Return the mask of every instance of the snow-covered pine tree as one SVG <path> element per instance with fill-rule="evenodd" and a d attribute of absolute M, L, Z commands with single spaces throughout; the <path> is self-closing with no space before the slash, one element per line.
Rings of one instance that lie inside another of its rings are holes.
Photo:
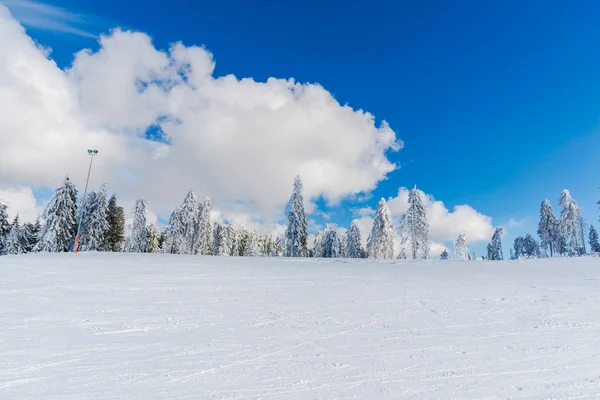
<path fill-rule="evenodd" d="M 104 242 L 102 246 L 102 251 L 118 252 L 122 251 L 124 242 L 125 218 L 123 206 L 122 207 L 117 204 L 117 199 L 115 194 L 113 194 L 108 202 L 107 218 L 108 226 L 108 230 L 105 236 Z"/>
<path fill-rule="evenodd" d="M 559 237 L 558 222 L 556 218 L 550 200 L 546 199 L 541 203 L 540 212 L 540 220 L 537 233 L 540 239 L 540 245 L 546 255 L 547 255 L 549 250 L 550 257 L 553 257 L 556 252 L 557 245 Z"/>
<path fill-rule="evenodd" d="M 273 244 L 273 251 L 272 255 L 276 257 L 282 257 L 284 253 L 284 245 L 282 237 L 278 236 L 276 236 L 272 238 Z"/>
<path fill-rule="evenodd" d="M 23 245 L 25 249 L 25 253 L 32 252 L 38 240 L 39 233 L 41 230 L 41 225 L 39 217 L 34 224 L 30 223 L 27 223 L 22 226 L 22 237 Z"/>
<path fill-rule="evenodd" d="M 444 249 L 440 256 L 440 259 L 443 260 L 448 260 L 449 256 L 449 255 L 446 249 Z"/>
<path fill-rule="evenodd" d="M 6 237 L 9 233 L 11 228 L 9 220 L 8 221 L 7 207 L 4 203 L 0 203 L 0 249 L 2 249 L 4 241 Z"/>
<path fill-rule="evenodd" d="M 422 198 L 420 193 L 415 186 L 409 193 L 408 199 L 409 207 L 407 211 L 403 216 L 399 228 L 402 247 L 406 248 L 409 256 L 413 259 L 426 259 L 429 254 L 429 225 L 426 218 L 426 213 Z"/>
<path fill-rule="evenodd" d="M 501 236 L 504 232 L 503 228 L 496 228 L 491 240 L 487 247 L 488 253 L 487 260 L 503 260 L 503 253 L 502 249 Z"/>
<path fill-rule="evenodd" d="M 23 236 L 23 231 L 21 226 L 20 226 L 18 213 L 14 219 L 11 225 L 10 231 L 6 237 L 2 251 L 2 255 L 14 255 L 23 254 L 26 252 L 25 243 Z"/>
<path fill-rule="evenodd" d="M 211 208 L 211 201 L 210 197 L 206 197 L 202 203 L 200 208 L 198 236 L 198 249 L 197 254 L 206 255 L 212 255 L 212 226 L 210 218 Z"/>
<path fill-rule="evenodd" d="M 308 236 L 306 213 L 305 214 L 303 199 L 303 185 L 300 177 L 296 176 L 294 183 L 294 188 L 288 204 L 288 225 L 285 234 L 285 241 L 286 247 L 285 252 L 285 256 L 290 257 L 304 257 L 308 256 L 307 244 Z"/>
<path fill-rule="evenodd" d="M 35 247 L 34 251 L 45 252 L 61 252 L 68 251 L 74 240 L 77 229 L 76 213 L 77 209 L 76 205 L 77 191 L 68 176 L 61 187 L 57 189 L 45 208 L 43 216 L 45 223 L 40 233 L 39 240 Z"/>
<path fill-rule="evenodd" d="M 247 257 L 258 257 L 261 255 L 259 245 L 259 238 L 258 234 L 255 229 L 250 229 L 247 233 L 247 237 L 243 255 Z"/>
<path fill-rule="evenodd" d="M 580 245 L 580 255 L 584 255 L 587 254 L 587 251 L 585 243 L 585 229 L 587 228 L 587 224 L 585 224 L 583 219 L 581 215 L 579 219 L 579 223 Z"/>
<path fill-rule="evenodd" d="M 226 247 L 228 255 L 233 256 L 239 256 L 239 251 L 238 247 L 239 243 L 238 236 L 238 232 L 235 226 L 229 223 L 225 229 Z"/>
<path fill-rule="evenodd" d="M 133 215 L 133 221 L 131 229 L 131 233 L 127 241 L 125 250 L 126 252 L 141 253 L 146 252 L 148 245 L 146 222 L 147 218 L 146 214 L 147 202 L 145 198 L 139 198 L 135 203 Z"/>
<path fill-rule="evenodd" d="M 589 237 L 590 251 L 593 253 L 600 253 L 600 243 L 598 234 L 596 230 L 593 226 L 594 225 L 590 225 L 589 233 Z"/>
<path fill-rule="evenodd" d="M 362 246 L 361 238 L 361 234 L 357 223 L 354 220 L 346 234 L 346 257 L 351 258 L 364 258 L 365 252 Z"/>
<path fill-rule="evenodd" d="M 89 191 L 86 195 L 84 199 L 82 199 L 78 209 L 77 219 L 81 218 L 82 224 L 81 228 L 82 238 L 83 240 L 83 234 L 85 230 L 87 224 L 95 210 L 97 203 L 97 193 L 94 191 Z"/>
<path fill-rule="evenodd" d="M 175 254 L 179 254 L 180 250 L 182 246 L 184 228 L 180 216 L 180 209 L 178 208 L 172 212 L 170 216 L 169 221 L 165 230 L 166 239 L 162 249 L 163 253 Z"/>
<path fill-rule="evenodd" d="M 213 227 L 213 254 L 217 256 L 229 256 L 231 251 L 231 243 L 228 230 L 228 226 L 223 226 L 218 222 L 214 222 Z"/>
<path fill-rule="evenodd" d="M 367 254 L 368 258 L 385 259 L 389 259 L 393 258 L 394 252 L 394 243 L 396 235 L 391 213 L 386 202 L 383 198 L 379 202 L 375 214 L 373 226 L 367 241 Z"/>
<path fill-rule="evenodd" d="M 511 247 L 509 250 L 510 254 L 510 258 L 511 260 L 515 260 L 516 258 L 516 257 L 514 253 L 514 249 Z"/>
<path fill-rule="evenodd" d="M 559 205 L 563 207 L 559 221 L 560 230 L 567 243 L 567 253 L 571 256 L 578 255 L 580 251 L 579 236 L 579 224 L 581 209 L 571 196 L 569 191 L 566 189 L 561 192 L 561 195 L 559 201 Z"/>
<path fill-rule="evenodd" d="M 94 194 L 93 198 L 93 202 L 86 211 L 85 223 L 81 240 L 81 251 L 101 251 L 110 227 L 108 220 L 108 206 L 106 186 L 104 183 L 99 192 Z"/>
<path fill-rule="evenodd" d="M 526 245 L 525 240 L 523 237 L 516 237 L 513 243 L 514 253 L 514 259 L 519 259 L 527 257 L 527 249 Z"/>
<path fill-rule="evenodd" d="M 260 234 L 259 239 L 259 244 L 261 256 L 266 257 L 270 257 L 272 253 L 272 239 L 270 235 L 269 235 L 265 232 L 264 232 Z"/>
<path fill-rule="evenodd" d="M 323 257 L 323 247 L 324 235 L 326 231 L 317 231 L 314 238 L 313 242 L 313 246 L 310 252 L 310 256 L 315 258 L 319 258 Z"/>
<path fill-rule="evenodd" d="M 458 260 L 469 260 L 470 258 L 468 247 L 468 242 L 467 237 L 465 233 L 461 233 L 463 234 L 460 234 L 455 242 L 455 259 Z"/>
<path fill-rule="evenodd" d="M 201 206 L 198 197 L 191 187 L 179 209 L 179 222 L 181 223 L 182 235 L 178 254 L 199 254 L 201 242 L 199 237 L 200 229 Z"/>
<path fill-rule="evenodd" d="M 160 232 L 156 226 L 157 225 L 151 224 L 153 225 L 148 226 L 146 230 L 147 239 L 146 244 L 147 242 L 146 253 L 160 253 L 160 245 L 159 241 L 160 237 Z"/>
<path fill-rule="evenodd" d="M 538 242 L 533 238 L 531 234 L 528 233 L 524 239 L 523 245 L 524 247 L 524 252 L 527 258 L 539 258 L 540 256 L 540 250 Z"/>
<path fill-rule="evenodd" d="M 323 241 L 323 257 L 328 258 L 337 258 L 341 256 L 341 242 L 338 236 L 337 230 L 327 227 L 324 240 Z"/>

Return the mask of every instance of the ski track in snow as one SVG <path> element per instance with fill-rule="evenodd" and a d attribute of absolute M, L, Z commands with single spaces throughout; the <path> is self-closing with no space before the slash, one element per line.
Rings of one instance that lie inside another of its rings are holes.
<path fill-rule="evenodd" d="M 244 258 L 84 253 L 79 254 L 10 256 L 0 257 L 0 399 L 324 399 L 600 399 L 600 258 L 588 258 L 499 262 L 328 260 Z"/>

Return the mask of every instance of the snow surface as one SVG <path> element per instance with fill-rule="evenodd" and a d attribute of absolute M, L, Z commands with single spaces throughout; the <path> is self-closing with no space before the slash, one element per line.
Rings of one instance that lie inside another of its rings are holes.
<path fill-rule="evenodd" d="M 329 260 L 310 260 L 123 254 L 80 254 L 8 256 L 0 257 L 0 399 L 483 399 L 535 399 L 600 398 L 600 260 L 596 258 L 501 262 Z"/>

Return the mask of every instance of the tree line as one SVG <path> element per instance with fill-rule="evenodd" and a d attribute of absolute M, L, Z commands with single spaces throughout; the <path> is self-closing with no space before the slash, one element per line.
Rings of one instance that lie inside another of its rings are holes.
<path fill-rule="evenodd" d="M 147 202 L 143 197 L 135 201 L 129 234 L 125 237 L 125 214 L 114 193 L 109 199 L 105 183 L 97 192 L 91 190 L 81 202 L 77 201 L 78 191 L 68 177 L 50 199 L 41 217 L 34 223 L 20 224 L 18 214 L 12 222 L 8 221 L 6 205 L 0 204 L 0 253 L 4 255 L 21 254 L 32 252 L 64 252 L 73 250 L 79 220 L 81 220 L 80 251 L 97 251 L 232 256 L 265 256 L 392 259 L 395 254 L 395 244 L 398 238 L 400 245 L 396 257 L 400 259 L 427 259 L 430 252 L 430 230 L 421 193 L 415 186 L 409 193 L 409 208 L 400 220 L 397 233 L 387 202 L 382 198 L 377 205 L 372 228 L 363 247 L 361 233 L 355 220 L 345 232 L 328 226 L 323 230 L 316 232 L 312 246 L 308 245 L 308 228 L 303 196 L 303 182 L 296 176 L 287 208 L 287 227 L 283 236 L 273 235 L 227 222 L 211 221 L 212 200 L 208 197 L 201 201 L 191 188 L 180 205 L 173 211 L 165 228 L 161 230 L 155 225 L 147 223 Z M 587 254 L 583 232 L 585 225 L 581 217 L 581 209 L 565 189 L 561 194 L 559 203 L 563 208 L 560 218 L 556 219 L 550 202 L 545 199 L 541 206 L 541 217 L 538 230 L 539 244 L 530 234 L 515 239 L 510 259 L 533 257 L 571 256 Z M 487 260 L 502 260 L 502 228 L 496 228 L 487 249 Z M 454 243 L 454 259 L 471 260 L 466 233 L 461 233 Z M 597 231 L 590 225 L 588 237 L 591 252 L 600 252 Z M 440 259 L 450 259 L 449 251 L 443 250 Z"/>

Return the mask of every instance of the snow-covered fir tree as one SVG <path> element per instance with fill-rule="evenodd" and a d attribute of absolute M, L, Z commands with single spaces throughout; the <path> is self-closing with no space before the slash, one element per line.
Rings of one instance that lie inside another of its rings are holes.
<path fill-rule="evenodd" d="M 449 256 L 449 255 L 446 249 L 444 249 L 440 256 L 440 259 L 443 260 L 448 260 Z"/>
<path fill-rule="evenodd" d="M 234 225 L 228 224 L 225 229 L 226 247 L 229 256 L 239 256 L 239 249 L 238 247 L 239 243 L 238 236 L 238 232 Z"/>
<path fill-rule="evenodd" d="M 589 236 L 590 251 L 593 253 L 600 253 L 600 243 L 598 234 L 596 230 L 593 225 L 590 225 L 589 234 L 588 238 Z"/>
<path fill-rule="evenodd" d="M 312 248 L 310 253 L 311 257 L 319 258 L 323 257 L 324 252 L 323 249 L 323 244 L 325 231 L 317 231 L 314 238 L 313 243 L 313 248 Z"/>
<path fill-rule="evenodd" d="M 190 189 L 178 211 L 179 215 L 179 220 L 182 238 L 179 243 L 179 254 L 199 254 L 201 245 L 201 241 L 199 236 L 200 232 L 201 205 L 198 198 L 193 190 Z"/>
<path fill-rule="evenodd" d="M 401 241 L 401 245 L 406 251 L 410 258 L 415 259 L 426 259 L 429 254 L 429 225 L 427 221 L 425 207 L 420 193 L 415 186 L 409 193 L 408 199 L 409 207 L 407 211 L 403 216 L 399 228 Z"/>
<path fill-rule="evenodd" d="M 108 202 L 107 218 L 108 226 L 108 230 L 105 235 L 105 239 L 102 247 L 104 251 L 118 252 L 122 251 L 124 242 L 125 218 L 123 207 L 118 205 L 116 195 L 113 194 Z"/>
<path fill-rule="evenodd" d="M 580 215 L 579 222 L 579 226 L 580 242 L 579 240 L 580 246 L 580 250 L 579 255 L 583 255 L 587 254 L 587 251 L 585 243 L 585 230 L 587 229 L 587 225 L 584 221 L 582 217 Z"/>
<path fill-rule="evenodd" d="M 290 257 L 304 257 L 308 256 L 307 243 L 308 235 L 306 214 L 304 208 L 303 193 L 303 184 L 300 176 L 295 177 L 293 191 L 288 204 L 288 225 L 285 234 L 285 241 L 286 247 L 285 252 L 285 256 Z"/>
<path fill-rule="evenodd" d="M 393 258 L 394 252 L 394 245 L 396 234 L 391 213 L 384 198 L 379 201 L 375 214 L 373 226 L 367 241 L 367 255 L 369 258 L 384 259 L 389 259 Z"/>
<path fill-rule="evenodd" d="M 250 257 L 257 257 L 261 256 L 259 244 L 259 236 L 255 229 L 251 229 L 247 231 L 246 244 L 244 250 L 243 256 Z"/>
<path fill-rule="evenodd" d="M 502 248 L 501 237 L 504 232 L 503 228 L 496 228 L 491 240 L 487 247 L 488 254 L 487 257 L 488 260 L 503 260 L 503 253 Z"/>
<path fill-rule="evenodd" d="M 325 235 L 323 242 L 323 257 L 328 258 L 336 258 L 341 257 L 342 250 L 341 247 L 341 241 L 338 234 L 337 230 L 327 227 Z"/>
<path fill-rule="evenodd" d="M 162 252 L 172 254 L 178 254 L 182 246 L 184 229 L 181 221 L 180 214 L 180 209 L 178 208 L 171 213 L 165 232 L 166 238 L 164 246 L 163 244 Z"/>
<path fill-rule="evenodd" d="M 161 251 L 159 239 L 161 234 L 159 230 L 153 223 L 152 225 L 148 226 L 146 230 L 147 239 L 146 244 L 147 242 L 146 253 L 158 253 Z"/>
<path fill-rule="evenodd" d="M 280 257 L 282 257 L 284 253 L 285 247 L 283 242 L 283 238 L 279 236 L 274 236 L 272 242 L 273 240 L 273 256 Z"/>
<path fill-rule="evenodd" d="M 108 220 L 108 203 L 106 185 L 103 184 L 99 192 L 94 194 L 92 201 L 94 202 L 88 205 L 85 216 L 81 240 L 81 251 L 101 251 L 110 227 Z"/>
<path fill-rule="evenodd" d="M 558 222 L 556 218 L 551 204 L 549 200 L 545 199 L 541 204 L 540 211 L 540 220 L 537 233 L 540 239 L 540 246 L 546 255 L 553 257 L 555 254 L 560 235 Z"/>
<path fill-rule="evenodd" d="M 265 232 L 264 232 L 260 234 L 259 239 L 259 244 L 261 256 L 265 257 L 269 257 L 272 256 L 272 237 Z"/>
<path fill-rule="evenodd" d="M 213 240 L 212 235 L 212 225 L 210 217 L 211 209 L 211 199 L 207 196 L 202 203 L 200 210 L 200 215 L 198 223 L 199 224 L 198 233 L 198 249 L 197 254 L 206 255 L 212 255 L 212 244 Z"/>
<path fill-rule="evenodd" d="M 35 247 L 34 251 L 45 252 L 61 252 L 68 251 L 74 240 L 77 228 L 76 214 L 77 210 L 76 204 L 77 192 L 74 186 L 70 180 L 66 178 L 63 185 L 57 189 L 47 205 L 43 214 L 43 218 L 45 223 L 40 233 L 38 242 Z"/>
<path fill-rule="evenodd" d="M 455 242 L 454 246 L 455 248 L 454 253 L 455 251 L 455 260 L 469 260 L 470 258 L 468 247 L 468 242 L 466 234 L 462 232 L 458 237 Z"/>
<path fill-rule="evenodd" d="M 560 232 L 565 239 L 567 244 L 567 254 L 570 256 L 578 255 L 580 251 L 580 246 L 579 223 L 581 216 L 581 209 L 571 196 L 569 191 L 566 189 L 561 192 L 559 205 L 563 207 L 559 220 Z"/>
<path fill-rule="evenodd" d="M 22 230 L 22 235 L 23 241 L 25 248 L 26 253 L 32 252 L 38 240 L 39 234 L 41 230 L 41 223 L 38 217 L 35 223 L 27 223 L 23 225 Z"/>
<path fill-rule="evenodd" d="M 146 207 L 147 209 L 147 202 L 145 198 L 141 198 L 136 201 L 133 213 L 133 221 L 130 235 L 126 242 L 125 250 L 126 252 L 141 253 L 146 252 L 148 244 L 147 230 L 146 226 L 147 214 Z"/>
<path fill-rule="evenodd" d="M 525 237 L 524 240 L 524 250 L 526 257 L 531 258 L 539 258 L 541 254 L 540 253 L 540 249 L 539 244 L 532 235 L 528 233 Z"/>
<path fill-rule="evenodd" d="M 365 252 L 362 246 L 362 240 L 360 231 L 357 222 L 353 221 L 351 225 L 346 234 L 346 257 L 351 258 L 364 258 Z"/>
<path fill-rule="evenodd" d="M 10 223 L 8 219 L 7 208 L 6 204 L 0 203 L 0 249 L 2 249 L 4 241 L 7 235 L 9 234 L 10 230 Z"/>
<path fill-rule="evenodd" d="M 8 234 L 5 239 L 3 247 L 0 252 L 4 255 L 13 255 L 24 254 L 26 251 L 26 243 L 23 236 L 23 231 L 20 225 L 18 213 L 12 222 L 10 230 Z"/>

